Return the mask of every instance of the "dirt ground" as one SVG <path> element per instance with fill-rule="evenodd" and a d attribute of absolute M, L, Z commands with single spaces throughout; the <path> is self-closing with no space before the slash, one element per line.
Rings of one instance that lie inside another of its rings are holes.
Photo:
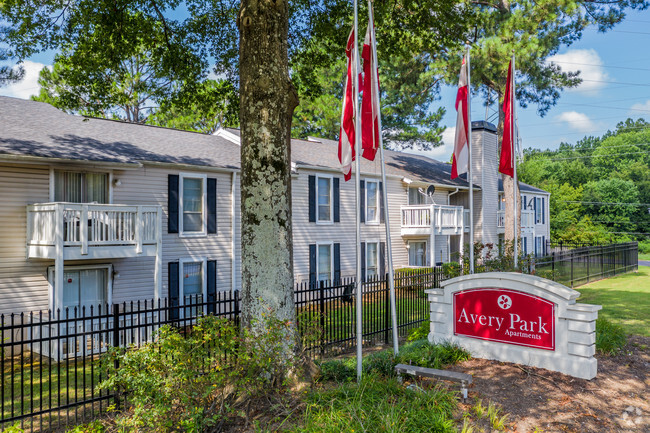
<path fill-rule="evenodd" d="M 479 398 L 485 406 L 490 402 L 498 404 L 508 416 L 507 431 L 522 432 L 557 432 L 604 433 L 621 432 L 650 433 L 650 337 L 631 336 L 624 350 L 614 356 L 598 355 L 598 370 L 597 377 L 589 381 L 533 367 L 525 367 L 514 364 L 473 358 L 449 369 L 473 374 L 473 381 L 467 402 L 461 408 L 469 412 Z M 485 431 L 491 431 L 489 426 Z"/>

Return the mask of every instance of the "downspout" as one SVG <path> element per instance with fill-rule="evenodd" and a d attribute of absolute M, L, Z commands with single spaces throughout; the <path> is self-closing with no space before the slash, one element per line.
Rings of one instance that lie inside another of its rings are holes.
<path fill-rule="evenodd" d="M 231 193 L 231 211 L 232 215 L 231 222 L 231 231 L 232 235 L 231 240 L 231 249 L 232 253 L 231 260 L 231 293 L 234 293 L 236 290 L 236 200 L 235 196 L 236 188 L 236 173 L 235 171 L 232 172 Z"/>
<path fill-rule="evenodd" d="M 451 246 L 450 237 L 448 234 L 447 239 L 447 256 L 448 254 L 447 261 L 451 263 Z M 461 214 L 461 233 L 464 232 L 464 209 L 463 207 L 463 211 Z M 457 189 L 453 192 L 447 195 L 447 205 L 450 205 L 450 196 L 455 194 L 459 192 L 459 188 L 455 188 Z"/>

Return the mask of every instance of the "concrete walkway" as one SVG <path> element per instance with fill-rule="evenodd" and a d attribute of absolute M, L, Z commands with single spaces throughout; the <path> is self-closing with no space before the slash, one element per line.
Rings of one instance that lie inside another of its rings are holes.
<path fill-rule="evenodd" d="M 639 266 L 650 266 L 650 261 L 639 260 L 638 262 Z"/>

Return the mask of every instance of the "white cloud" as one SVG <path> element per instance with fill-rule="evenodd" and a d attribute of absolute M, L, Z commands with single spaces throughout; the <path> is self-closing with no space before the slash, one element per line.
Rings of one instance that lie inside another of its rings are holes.
<path fill-rule="evenodd" d="M 444 162 L 449 162 L 453 151 L 453 145 L 455 137 L 455 127 L 447 127 L 442 135 L 442 140 L 443 144 L 431 150 L 405 150 L 406 153 L 421 155 Z"/>
<path fill-rule="evenodd" d="M 597 125 L 585 114 L 574 111 L 567 111 L 569 112 L 564 112 L 557 116 L 556 115 L 556 119 L 567 123 L 569 127 L 577 131 L 585 133 L 592 132 L 597 129 Z"/>
<path fill-rule="evenodd" d="M 650 116 L 650 100 L 649 100 L 644 103 L 638 103 L 631 106 L 629 114 L 633 117 L 641 117 L 646 116 L 646 117 Z"/>
<path fill-rule="evenodd" d="M 610 78 L 603 68 L 603 62 L 596 50 L 592 49 L 572 49 L 563 54 L 559 54 L 549 57 L 548 62 L 556 63 L 565 72 L 570 72 L 580 71 L 579 77 L 584 80 L 578 87 L 571 89 L 567 89 L 568 92 L 579 92 L 594 95 L 598 93 L 600 89 L 607 85 L 603 81 L 608 81 Z"/>
<path fill-rule="evenodd" d="M 40 87 L 38 84 L 38 78 L 40 71 L 47 65 L 27 60 L 22 63 L 25 70 L 25 76 L 20 82 L 0 88 L 0 95 L 13 97 L 23 99 L 29 99 L 30 96 L 39 94 Z"/>

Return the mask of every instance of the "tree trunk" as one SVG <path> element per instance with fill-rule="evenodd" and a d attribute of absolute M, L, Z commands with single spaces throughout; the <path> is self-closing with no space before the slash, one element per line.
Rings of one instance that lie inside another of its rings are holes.
<path fill-rule="evenodd" d="M 505 201 L 504 238 L 506 246 L 512 246 L 514 241 L 514 223 L 513 225 L 514 215 L 513 208 L 514 204 L 513 189 L 515 185 L 513 179 L 509 176 L 501 174 L 503 185 Z M 500 157 L 505 117 L 503 110 L 503 105 L 499 103 L 499 120 L 497 129 L 499 150 L 498 155 Z M 518 248 L 520 252 L 521 240 L 521 208 L 519 186 L 517 181 L 517 226 Z"/>
<path fill-rule="evenodd" d="M 272 315 L 281 320 L 294 320 L 292 236 L 291 197 L 290 124 L 293 111 L 297 104 L 297 96 L 288 75 L 288 0 L 242 0 L 238 21 L 240 36 L 240 111 L 241 133 L 241 205 L 242 307 L 241 322 L 255 333 L 264 331 L 262 317 Z"/>

